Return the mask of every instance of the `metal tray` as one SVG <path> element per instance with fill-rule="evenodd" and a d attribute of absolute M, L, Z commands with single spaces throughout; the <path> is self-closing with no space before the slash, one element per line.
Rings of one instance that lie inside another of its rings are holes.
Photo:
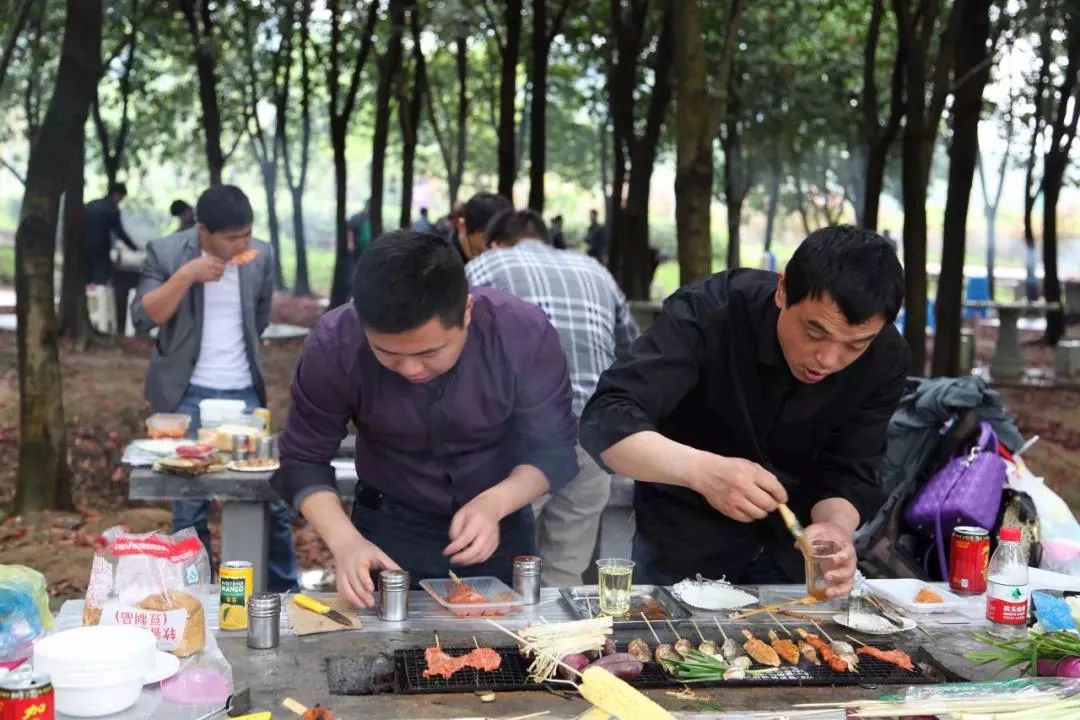
<path fill-rule="evenodd" d="M 693 614 L 663 586 L 651 585 L 633 585 L 631 591 L 631 610 L 626 616 L 613 617 L 614 628 L 645 628 L 646 624 L 641 617 L 641 612 L 645 613 L 650 622 L 663 624 L 666 620 L 679 621 L 691 618 Z M 592 585 L 559 589 L 561 596 L 578 620 L 599 616 L 599 607 L 598 586 Z"/>

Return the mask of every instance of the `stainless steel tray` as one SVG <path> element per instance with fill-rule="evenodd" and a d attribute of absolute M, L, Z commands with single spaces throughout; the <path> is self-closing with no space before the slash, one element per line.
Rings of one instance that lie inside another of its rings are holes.
<path fill-rule="evenodd" d="M 645 627 L 646 623 L 641 616 L 644 611 L 650 622 L 665 624 L 665 620 L 669 619 L 675 622 L 692 618 L 692 613 L 663 586 L 651 585 L 633 585 L 631 591 L 631 610 L 627 615 L 613 617 L 613 625 L 617 628 Z M 560 594 L 576 618 L 585 619 L 600 615 L 599 606 L 598 587 L 594 585 L 560 588 Z"/>

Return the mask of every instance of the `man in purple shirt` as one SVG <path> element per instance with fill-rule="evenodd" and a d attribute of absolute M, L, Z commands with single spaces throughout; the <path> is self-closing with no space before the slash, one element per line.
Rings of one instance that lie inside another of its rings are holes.
<path fill-rule="evenodd" d="M 373 572 L 404 567 L 414 580 L 445 576 L 452 566 L 469 566 L 469 575 L 493 575 L 510 582 L 513 556 L 534 552 L 532 500 L 566 485 L 578 472 L 575 450 L 577 435 L 567 364 L 556 332 L 539 308 L 495 289 L 469 289 L 460 257 L 443 239 L 428 233 L 397 231 L 378 238 L 358 260 L 354 276 L 354 302 L 324 314 L 306 342 L 293 380 L 291 409 L 280 443 L 281 467 L 272 480 L 273 487 L 309 521 L 335 557 L 338 592 L 351 604 L 373 605 Z M 356 465 L 360 480 L 350 522 L 336 493 L 331 462 L 351 420 L 357 428 Z"/>

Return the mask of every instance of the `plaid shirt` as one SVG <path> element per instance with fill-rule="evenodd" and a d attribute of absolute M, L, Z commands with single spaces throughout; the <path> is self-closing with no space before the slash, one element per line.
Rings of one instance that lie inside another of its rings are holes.
<path fill-rule="evenodd" d="M 625 297 L 606 268 L 594 259 L 574 251 L 558 250 L 538 240 L 524 240 L 510 248 L 489 250 L 466 265 L 466 274 L 471 285 L 501 289 L 538 306 L 543 310 L 558 333 L 570 370 L 574 412 L 578 417 L 595 390 L 601 373 L 613 363 L 617 355 L 625 351 L 639 332 L 631 316 Z"/>

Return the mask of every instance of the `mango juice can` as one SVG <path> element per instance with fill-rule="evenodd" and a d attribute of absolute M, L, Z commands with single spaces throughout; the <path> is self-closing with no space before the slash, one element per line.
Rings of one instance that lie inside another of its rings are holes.
<path fill-rule="evenodd" d="M 271 411 L 266 408 L 256 408 L 252 413 L 253 416 L 262 418 L 264 422 L 263 430 L 268 434 L 271 434 Z"/>
<path fill-rule="evenodd" d="M 254 573 L 253 563 L 246 561 L 229 561 L 222 563 L 219 572 L 220 598 L 219 627 L 224 630 L 237 630 L 246 629 L 248 625 L 248 603 L 253 591 Z"/>

